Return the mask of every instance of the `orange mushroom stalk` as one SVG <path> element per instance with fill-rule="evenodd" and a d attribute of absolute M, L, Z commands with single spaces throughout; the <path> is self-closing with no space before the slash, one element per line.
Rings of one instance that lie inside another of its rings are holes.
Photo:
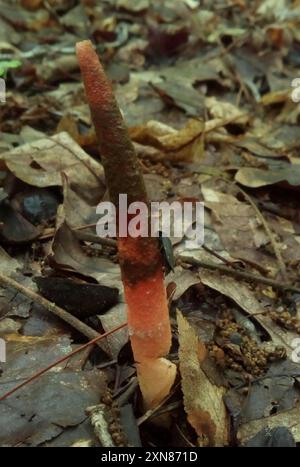
<path fill-rule="evenodd" d="M 163 357 L 169 353 L 171 342 L 171 332 L 166 291 L 164 283 L 163 260 L 161 255 L 157 238 L 149 237 L 139 237 L 135 238 L 118 236 L 118 251 L 127 308 L 129 333 L 134 356 L 136 362 L 140 387 L 147 408 L 155 406 L 168 394 L 176 376 L 176 366 Z M 113 93 L 111 85 L 105 73 L 97 55 L 90 41 L 81 41 L 76 46 L 76 52 L 84 83 L 86 95 L 96 133 L 110 197 L 118 212 L 120 194 L 127 194 L 128 204 L 136 201 L 148 203 L 147 195 L 142 175 L 140 171 L 134 148 Z"/>

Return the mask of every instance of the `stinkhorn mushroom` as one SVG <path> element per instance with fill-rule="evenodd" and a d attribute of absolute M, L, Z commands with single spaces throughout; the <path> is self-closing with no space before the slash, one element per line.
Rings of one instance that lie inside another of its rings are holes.
<path fill-rule="evenodd" d="M 171 331 L 167 298 L 164 282 L 163 262 L 157 237 L 121 237 L 117 229 L 118 250 L 127 311 L 129 333 L 141 391 L 147 408 L 155 406 L 167 395 L 174 382 L 176 374 L 176 366 L 164 357 L 169 353 L 171 342 Z M 111 202 L 115 205 L 117 214 L 119 210 L 119 194 L 127 194 L 128 204 L 136 201 L 148 203 L 147 194 L 135 151 L 113 93 L 111 85 L 105 73 L 98 57 L 90 41 L 83 41 L 76 44 L 76 52 L 84 83 L 85 91 L 97 137 L 107 185 Z"/>

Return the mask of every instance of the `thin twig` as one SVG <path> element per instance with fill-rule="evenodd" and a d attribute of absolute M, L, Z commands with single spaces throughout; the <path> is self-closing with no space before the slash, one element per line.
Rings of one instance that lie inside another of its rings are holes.
<path fill-rule="evenodd" d="M 38 238 L 38 240 L 47 240 L 51 238 L 55 235 L 56 229 L 54 228 L 46 228 Z M 79 230 L 84 230 L 90 228 L 96 227 L 97 224 L 95 223 L 90 223 L 92 224 L 87 224 L 75 227 L 70 226 L 74 232 L 81 231 Z"/>
<path fill-rule="evenodd" d="M 108 246 L 112 247 L 117 248 L 117 241 L 111 238 L 105 238 L 99 237 L 95 235 L 77 230 L 77 231 L 74 232 L 76 236 L 79 240 L 85 241 L 93 243 L 97 243 L 102 245 L 104 246 Z"/>
<path fill-rule="evenodd" d="M 251 205 L 255 211 L 260 220 L 263 225 L 272 245 L 275 255 L 277 259 L 282 276 L 287 283 L 288 280 L 286 268 L 286 267 L 281 254 L 280 249 L 274 236 L 265 218 L 259 209 L 256 204 L 248 194 L 241 188 L 235 183 L 234 184 L 243 195 L 246 199 Z"/>
<path fill-rule="evenodd" d="M 300 289 L 289 284 L 280 282 L 261 276 L 231 268 L 220 264 L 215 263 L 211 263 L 186 256 L 182 255 L 178 255 L 177 258 L 186 263 L 194 266 L 201 267 L 211 270 L 217 270 L 223 273 L 235 276 L 245 280 L 268 285 L 280 290 L 291 291 L 296 293 L 300 293 Z"/>
<path fill-rule="evenodd" d="M 117 400 L 118 404 L 120 407 L 126 404 L 138 387 L 139 385 L 137 377 L 135 376 L 130 380 L 126 386 L 121 388 L 114 394 L 113 395 L 113 400 Z"/>
<path fill-rule="evenodd" d="M 30 377 L 0 397 L 0 401 L 2 401 L 8 397 L 13 394 L 18 390 L 35 380 L 42 375 L 54 367 L 60 364 L 79 352 L 92 345 L 96 344 L 100 340 L 123 328 L 127 326 L 127 323 L 123 323 L 117 327 L 103 334 L 98 336 L 86 343 L 82 345 L 73 351 L 63 357 L 58 359 L 46 367 L 40 370 Z"/>
<path fill-rule="evenodd" d="M 42 306 L 55 315 L 67 323 L 71 326 L 89 339 L 99 338 L 99 333 L 63 309 L 41 296 L 36 293 L 32 290 L 25 287 L 11 278 L 7 277 L 0 272 L 0 284 L 10 287 L 18 291 L 36 303 Z"/>
<path fill-rule="evenodd" d="M 183 402 L 182 400 L 178 400 L 178 401 L 173 402 L 163 407 L 155 413 L 155 417 L 156 415 L 157 417 L 166 413 L 172 412 L 176 409 L 180 408 L 183 404 Z M 149 418 L 151 418 L 150 416 Z"/>
<path fill-rule="evenodd" d="M 236 266 L 236 265 L 232 263 L 225 258 L 220 255 L 216 252 L 205 245 L 203 243 L 202 248 L 210 254 L 214 256 L 221 261 L 229 266 L 237 267 Z"/>

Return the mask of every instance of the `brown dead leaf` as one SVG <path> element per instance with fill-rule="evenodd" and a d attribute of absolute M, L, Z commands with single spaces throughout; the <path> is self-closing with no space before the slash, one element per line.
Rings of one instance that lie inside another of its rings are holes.
<path fill-rule="evenodd" d="M 149 0 L 117 0 L 116 4 L 118 8 L 133 12 L 138 13 L 145 10 L 149 7 Z"/>
<path fill-rule="evenodd" d="M 203 183 L 201 189 L 205 202 L 205 206 L 212 211 L 212 222 L 215 230 L 218 234 L 226 250 L 234 257 L 255 265 L 261 270 L 272 272 L 274 274 L 278 271 L 278 266 L 276 258 L 265 253 L 260 249 L 271 241 L 266 233 L 265 229 L 252 206 L 244 202 L 240 202 L 233 194 L 223 193 L 216 185 L 215 180 Z"/>
<path fill-rule="evenodd" d="M 44 138 L 33 143 L 29 143 L 5 153 L 1 154 L 0 161 L 18 178 L 27 184 L 39 187 L 62 186 L 62 172 L 65 174 L 71 184 L 73 189 L 85 199 L 96 204 L 104 193 L 104 186 L 101 182 L 103 175 L 103 167 L 96 161 L 81 149 L 79 145 L 73 141 L 71 137 L 66 133 L 61 133 L 50 138 Z"/>
<path fill-rule="evenodd" d="M 204 123 L 202 120 L 192 119 L 187 122 L 185 127 L 179 130 L 173 128 L 159 122 L 151 120 L 145 126 L 139 127 L 134 127 L 129 131 L 133 140 L 141 144 L 152 146 L 164 152 L 167 158 L 173 161 L 184 161 L 189 162 L 199 160 L 203 152 L 203 139 Z"/>
<path fill-rule="evenodd" d="M 115 287 L 122 291 L 122 284 L 120 274 L 119 266 L 106 258 L 100 257 L 88 256 L 81 246 L 79 241 L 76 236 L 67 225 L 66 223 L 63 223 L 57 231 L 52 246 L 52 251 L 49 256 L 49 261 L 54 268 L 64 270 L 75 271 L 88 277 L 92 277 L 97 280 L 100 284 L 110 287 Z"/>
<path fill-rule="evenodd" d="M 179 299 L 190 287 L 198 283 L 199 283 L 199 279 L 197 275 L 190 271 L 191 270 L 184 269 L 180 266 L 176 266 L 174 270 L 169 273 L 166 278 L 166 282 L 168 286 L 174 283 L 175 287 L 174 291 L 172 294 L 172 300 L 175 301 Z"/>
<path fill-rule="evenodd" d="M 227 444 L 228 440 L 228 421 L 225 406 L 223 401 L 223 397 L 226 391 L 224 387 L 218 386 L 211 381 L 203 370 L 201 366 L 206 354 L 205 346 L 200 341 L 196 333 L 179 310 L 177 316 L 179 339 L 179 356 L 182 388 L 184 396 L 184 405 L 188 418 L 189 423 L 191 424 L 202 442 L 211 446 L 223 446 Z"/>
<path fill-rule="evenodd" d="M 295 164 L 280 169 L 274 170 L 264 170 L 255 168 L 245 167 L 242 168 L 236 173 L 235 180 L 239 183 L 245 186 L 253 188 L 261 187 L 269 185 L 273 185 L 282 182 L 287 182 L 289 186 L 294 187 L 299 187 L 300 183 L 300 166 Z"/>
<path fill-rule="evenodd" d="M 245 125 L 249 122 L 249 116 L 247 115 L 241 110 L 232 104 L 228 102 L 218 100 L 214 97 L 207 97 L 205 100 L 205 104 L 210 113 L 213 118 L 217 118 L 225 120 L 225 119 L 232 118 L 236 124 Z"/>

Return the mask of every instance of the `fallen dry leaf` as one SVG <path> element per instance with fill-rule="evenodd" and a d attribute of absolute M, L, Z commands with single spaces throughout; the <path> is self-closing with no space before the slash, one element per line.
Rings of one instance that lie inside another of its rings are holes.
<path fill-rule="evenodd" d="M 52 246 L 52 251 L 49 256 L 49 260 L 54 268 L 63 270 L 76 271 L 86 276 L 92 277 L 97 280 L 100 284 L 110 287 L 115 287 L 123 291 L 120 273 L 119 266 L 106 258 L 100 257 L 88 256 L 84 251 L 79 241 L 76 236 L 66 224 L 62 224 L 60 228 L 57 231 Z"/>
<path fill-rule="evenodd" d="M 131 127 L 130 134 L 133 140 L 141 144 L 155 147 L 165 153 L 165 157 L 173 161 L 190 161 L 199 160 L 203 151 L 203 139 L 204 123 L 202 120 L 192 119 L 187 122 L 185 127 L 179 130 L 173 128 L 156 121 L 149 121 L 145 126 L 132 128 Z"/>
<path fill-rule="evenodd" d="M 210 446 L 223 446 L 227 444 L 228 440 L 228 420 L 225 406 L 223 401 L 223 397 L 226 391 L 224 387 L 218 386 L 211 381 L 209 379 L 202 368 L 201 364 L 205 358 L 206 353 L 204 344 L 200 342 L 198 337 L 195 331 L 183 316 L 179 310 L 177 316 L 179 340 L 179 355 L 182 389 L 184 397 L 184 405 L 188 420 L 202 441 Z"/>
<path fill-rule="evenodd" d="M 247 167 L 242 168 L 236 173 L 235 180 L 239 183 L 245 186 L 253 188 L 261 187 L 269 185 L 273 185 L 282 182 L 287 182 L 290 186 L 297 187 L 300 185 L 300 165 L 292 165 L 276 170 L 265 170 Z"/>
<path fill-rule="evenodd" d="M 4 164 L 17 178 L 30 185 L 41 187 L 62 186 L 62 172 L 72 184 L 73 189 L 85 199 L 96 204 L 103 194 L 105 189 L 101 180 L 103 176 L 103 167 L 80 148 L 67 133 L 61 133 L 50 138 L 44 138 L 33 143 L 29 143 L 21 146 L 8 152 L 2 153 L 0 157 L 0 163 Z"/>

